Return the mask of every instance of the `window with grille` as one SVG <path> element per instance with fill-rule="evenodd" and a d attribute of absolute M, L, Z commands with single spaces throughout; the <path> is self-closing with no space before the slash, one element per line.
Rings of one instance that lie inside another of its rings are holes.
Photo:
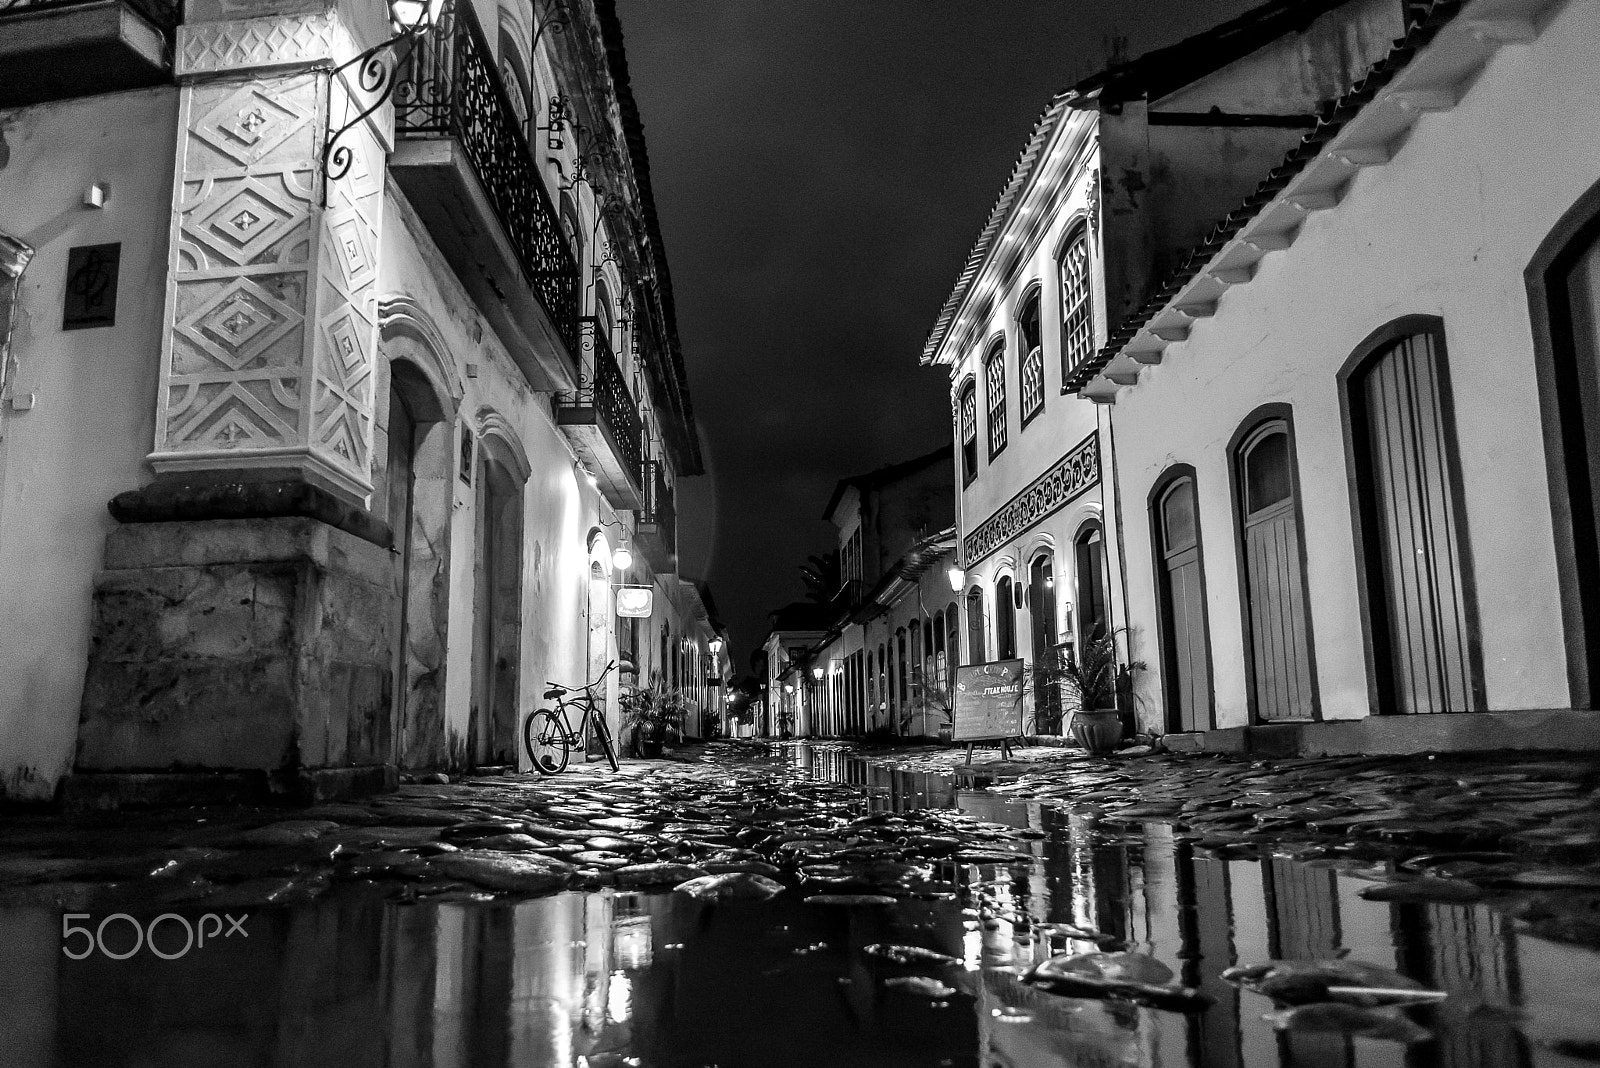
<path fill-rule="evenodd" d="M 1018 320 L 1022 354 L 1019 367 L 1021 388 L 1021 418 L 1023 427 L 1044 408 L 1043 358 L 1041 342 L 1039 296 L 1036 290 L 1025 304 Z"/>
<path fill-rule="evenodd" d="M 1088 269 L 1088 254 L 1086 230 L 1080 228 L 1076 235 L 1071 239 L 1061 260 L 1060 267 L 1062 314 L 1062 364 L 1064 381 L 1073 369 L 1093 353 L 1093 324 L 1091 291 Z"/>
<path fill-rule="evenodd" d="M 963 390 L 958 403 L 961 445 L 963 484 L 970 483 L 977 475 L 977 441 L 976 389 L 974 384 L 969 382 Z"/>
<path fill-rule="evenodd" d="M 988 435 L 989 455 L 991 459 L 1004 449 L 1007 443 L 1004 348 L 1003 343 L 996 345 L 985 362 L 986 393 L 988 417 Z"/>

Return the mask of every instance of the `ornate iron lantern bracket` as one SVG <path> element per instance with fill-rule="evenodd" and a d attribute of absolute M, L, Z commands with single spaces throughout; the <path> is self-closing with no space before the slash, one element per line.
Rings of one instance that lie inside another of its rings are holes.
<path fill-rule="evenodd" d="M 354 153 L 348 144 L 341 144 L 341 139 L 377 111 L 392 95 L 395 85 L 395 74 L 415 50 L 421 38 L 450 17 L 454 0 L 428 0 L 422 4 L 414 0 L 391 0 L 390 8 L 393 25 L 400 30 L 396 35 L 364 51 L 332 70 L 334 78 L 353 68 L 357 71 L 356 82 L 362 92 L 371 95 L 370 103 L 340 127 L 330 130 L 323 147 L 321 162 L 323 177 L 322 204 L 327 205 L 329 184 L 341 180 L 354 164 Z M 419 9 L 411 19 L 403 19 L 403 10 Z M 387 62 L 384 53 L 393 51 L 393 57 Z"/>

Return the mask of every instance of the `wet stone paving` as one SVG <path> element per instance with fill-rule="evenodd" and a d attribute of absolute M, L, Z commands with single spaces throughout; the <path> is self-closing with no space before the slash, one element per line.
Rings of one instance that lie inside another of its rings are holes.
<path fill-rule="evenodd" d="M 795 1065 L 927 1066 L 1600 1065 L 1600 763 L 1570 759 L 1437 757 L 1265 761 L 1156 754 L 1095 758 L 1056 748 L 962 767 L 954 750 L 918 749 L 862 755 L 834 745 L 716 745 L 682 750 L 675 760 L 582 766 L 552 780 L 520 775 L 405 785 L 395 796 L 295 810 L 194 810 L 73 816 L 12 815 L 0 820 L 0 1065 L 353 1065 L 734 1068 Z"/>

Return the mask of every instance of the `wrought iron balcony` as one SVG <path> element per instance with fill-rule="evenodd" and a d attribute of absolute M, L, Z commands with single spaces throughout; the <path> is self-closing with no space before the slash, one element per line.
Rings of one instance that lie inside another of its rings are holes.
<path fill-rule="evenodd" d="M 636 403 L 629 391 L 609 340 L 594 317 L 580 319 L 580 343 L 582 366 L 578 389 L 557 394 L 557 421 L 614 508 L 640 509 L 646 501 L 639 481 L 643 467 L 643 429 Z"/>
<path fill-rule="evenodd" d="M 665 468 L 659 461 L 650 460 L 644 466 L 645 503 L 638 518 L 636 540 L 652 569 L 658 573 L 676 571 L 676 546 L 675 537 L 676 519 L 674 494 L 665 477 Z"/>
<path fill-rule="evenodd" d="M 179 0 L 0 0 L 0 106 L 10 107 L 158 85 L 170 79 L 173 35 L 182 18 Z"/>
<path fill-rule="evenodd" d="M 460 4 L 440 31 L 425 37 L 397 72 L 394 100 L 397 144 L 390 169 L 468 291 L 507 342 L 532 387 L 538 391 L 576 389 L 578 334 L 578 270 L 539 170 L 471 4 Z"/>

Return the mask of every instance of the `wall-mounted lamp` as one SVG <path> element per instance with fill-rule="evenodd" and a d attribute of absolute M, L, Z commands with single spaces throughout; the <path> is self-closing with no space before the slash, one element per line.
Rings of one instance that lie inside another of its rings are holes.
<path fill-rule="evenodd" d="M 965 573 L 963 569 L 956 565 L 952 565 L 946 572 L 952 591 L 957 592 L 961 591 L 965 583 Z"/>
<path fill-rule="evenodd" d="M 820 682 L 823 678 L 825 673 L 824 669 L 821 665 L 817 665 L 812 668 L 812 675 L 815 680 Z"/>
<path fill-rule="evenodd" d="M 617 570 L 624 571 L 631 567 L 634 561 L 633 555 L 624 541 L 613 551 L 612 558 L 613 565 Z"/>
<path fill-rule="evenodd" d="M 794 693 L 794 685 L 785 683 L 784 688 L 784 693 Z"/>
<path fill-rule="evenodd" d="M 709 651 L 714 655 L 719 655 L 724 647 L 724 640 L 719 636 L 714 636 L 709 643 Z"/>
<path fill-rule="evenodd" d="M 357 68 L 356 81 L 361 91 L 372 96 L 371 102 L 353 118 L 335 130 L 330 131 L 324 143 L 321 163 L 325 181 L 322 193 L 323 207 L 328 204 L 328 185 L 343 178 L 356 161 L 350 146 L 339 143 L 342 137 L 382 107 L 393 95 L 395 73 L 415 50 L 418 41 L 444 19 L 450 0 L 389 0 L 389 14 L 394 36 L 355 56 L 334 70 L 335 76 L 351 68 Z M 386 63 L 383 54 L 392 49 L 395 53 L 392 62 Z"/>

